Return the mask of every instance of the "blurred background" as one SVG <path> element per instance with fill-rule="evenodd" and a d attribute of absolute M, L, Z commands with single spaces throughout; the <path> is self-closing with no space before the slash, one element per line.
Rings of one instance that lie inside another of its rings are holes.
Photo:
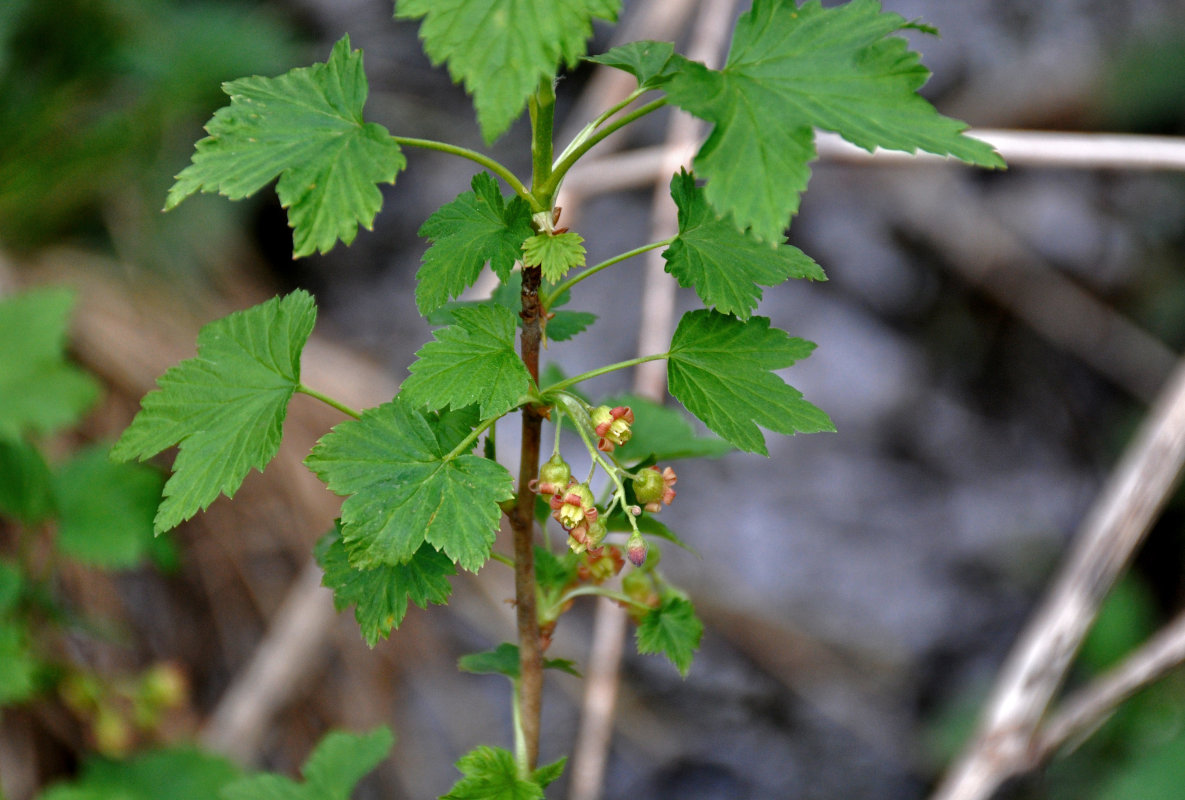
<path fill-rule="evenodd" d="M 821 160 L 789 239 L 817 260 L 831 280 L 768 289 L 759 312 L 819 349 L 784 376 L 837 422 L 838 434 L 768 438 L 771 458 L 740 454 L 679 464 L 679 498 L 662 517 L 697 553 L 666 548 L 662 570 L 692 595 L 708 628 L 688 679 L 663 659 L 627 653 L 603 796 L 607 799 L 923 798 L 967 734 L 994 674 L 1123 445 L 1185 345 L 1185 176 L 1165 172 L 1018 167 L 997 174 L 932 163 L 904 166 Z M 393 22 L 389 0 L 7 0 L 0 8 L 0 293 L 51 283 L 77 290 L 70 352 L 103 386 L 103 399 L 78 427 L 43 443 L 49 463 L 118 435 L 159 373 L 193 351 L 199 325 L 296 286 L 314 292 L 320 308 L 316 342 L 305 354 L 307 382 L 363 404 L 389 399 L 430 329 L 414 310 L 414 274 L 426 245 L 414 233 L 431 211 L 469 187 L 470 163 L 413 150 L 376 223 L 350 247 L 294 262 L 285 217 L 271 188 L 242 203 L 201 195 L 162 215 L 164 194 L 223 97 L 220 81 L 322 61 L 343 32 L 364 52 L 371 91 L 366 115 L 395 133 L 482 147 L 467 97 L 419 52 L 415 25 Z M 502 679 L 458 674 L 455 659 L 512 636 L 504 575 L 460 576 L 449 608 L 412 609 L 401 630 L 370 652 L 348 613 L 329 621 L 327 595 L 300 593 L 313 541 L 332 524 L 336 502 L 299 464 L 311 443 L 339 418 L 303 400 L 294 403 L 280 460 L 169 537 L 175 548 L 114 571 L 55 561 L 52 584 L 70 618 L 34 632 L 66 669 L 31 696 L 0 709 L 0 784 L 9 800 L 24 800 L 76 772 L 86 752 L 115 756 L 200 735 L 241 763 L 294 773 L 325 730 L 391 724 L 398 738 L 393 757 L 360 787 L 357 798 L 435 798 L 454 782 L 454 758 L 481 742 L 510 746 L 510 709 Z M 1185 135 L 1185 9 L 1180 0 L 1022 2 L 1018 0 L 884 0 L 885 9 L 938 26 L 942 37 L 909 36 L 935 75 L 923 91 L 943 113 L 983 127 Z M 1185 677 L 1177 675 L 1140 694 L 1074 752 L 1008 790 L 1016 798 L 1175 798 L 1185 783 Z M 1104 610 L 1073 675 L 1079 681 L 1115 662 L 1183 604 L 1185 506 L 1176 498 Z M 581 285 L 573 305 L 601 315 L 590 330 L 548 353 L 570 373 L 633 356 L 645 315 L 641 264 L 623 264 L 616 280 Z M 590 264 L 651 240 L 652 185 L 612 193 L 574 193 L 564 221 L 586 237 Z M 549 676 L 542 759 L 572 752 L 583 694 L 579 679 Z M 305 638 L 309 649 L 281 680 L 245 685 L 243 672 L 278 619 Z M 599 28 L 592 52 L 625 38 L 695 38 L 698 4 L 645 29 L 645 3 L 626 0 L 621 29 Z M 153 725 L 140 725 L 118 688 L 162 669 L 177 691 Z M 558 128 L 568 130 L 600 79 L 587 64 L 559 82 Z M 550 655 L 585 662 L 592 628 L 590 607 L 566 615 Z M 227 722 L 227 689 L 247 685 L 272 706 L 252 731 Z M 530 171 L 522 123 L 488 151 L 521 174 Z M 671 121 L 661 113 L 612 146 L 625 149 L 663 144 Z M 17 552 L 18 524 L 0 520 L 0 557 Z M 588 388 L 608 395 L 629 389 L 629 376 L 611 375 Z M 677 310 L 695 306 L 695 295 L 679 289 Z"/>

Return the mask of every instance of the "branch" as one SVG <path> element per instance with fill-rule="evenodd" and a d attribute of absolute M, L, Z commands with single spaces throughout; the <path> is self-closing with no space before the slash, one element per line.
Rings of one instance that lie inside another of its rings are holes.
<path fill-rule="evenodd" d="M 1176 617 L 1118 666 L 1067 697 L 1047 722 L 1031 749 L 1031 759 L 1033 768 L 1048 760 L 1066 743 L 1094 729 L 1120 704 L 1143 688 L 1158 680 L 1185 662 L 1185 611 Z"/>
<path fill-rule="evenodd" d="M 978 734 L 935 794 L 933 800 L 986 800 L 1003 781 L 1030 768 L 1039 725 L 1110 588 L 1130 560 L 1177 483 L 1185 457 L 1185 362 L 1179 364 L 1169 383 L 1081 525 L 1070 554 L 1041 607 L 1032 618 L 1006 662 L 984 712 Z"/>
<path fill-rule="evenodd" d="M 1172 137 L 1120 134 L 1069 133 L 992 129 L 972 129 L 966 132 L 993 145 L 1010 165 L 1094 169 L 1185 170 L 1185 137 Z M 617 154 L 589 159 L 574 167 L 566 176 L 565 187 L 569 192 L 587 196 L 647 186 L 655 181 L 669 178 L 664 161 L 673 156 L 681 164 L 691 159 L 697 145 L 678 145 L 679 156 L 671 154 L 672 144 L 636 149 Z M 816 147 L 820 159 L 890 166 L 905 163 L 947 163 L 949 159 L 926 153 L 911 154 L 899 151 L 879 150 L 871 153 L 848 143 L 836 134 L 816 132 Z"/>

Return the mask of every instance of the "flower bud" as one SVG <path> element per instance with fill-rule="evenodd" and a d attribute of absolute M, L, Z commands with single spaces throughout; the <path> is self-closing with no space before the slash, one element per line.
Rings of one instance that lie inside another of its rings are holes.
<path fill-rule="evenodd" d="M 627 542 L 627 556 L 632 564 L 636 567 L 642 566 L 646 559 L 647 549 L 647 545 L 644 539 L 638 532 L 634 532 Z"/>
<path fill-rule="evenodd" d="M 618 406 L 611 409 L 607 406 L 602 405 L 592 409 L 591 416 L 596 434 L 599 438 L 597 448 L 604 452 L 611 452 L 616 446 L 623 445 L 631 439 L 632 435 L 631 425 L 634 421 L 634 414 L 629 407 Z"/>

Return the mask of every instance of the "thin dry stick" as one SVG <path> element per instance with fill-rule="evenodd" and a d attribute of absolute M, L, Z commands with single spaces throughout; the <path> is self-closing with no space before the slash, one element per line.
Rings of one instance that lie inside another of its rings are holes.
<path fill-rule="evenodd" d="M 970 129 L 968 134 L 994 145 L 1010 165 L 1094 169 L 1185 170 L 1185 138 L 1118 134 L 1064 133 L 992 129 Z M 566 177 L 565 185 L 569 191 L 586 196 L 646 186 L 662 178 L 668 145 L 637 149 L 587 160 L 575 166 Z M 946 159 L 926 153 L 911 154 L 898 151 L 880 150 L 870 153 L 846 142 L 836 134 L 817 132 L 816 146 L 820 159 L 889 165 L 907 163 L 944 163 Z"/>
<path fill-rule="evenodd" d="M 1185 613 L 1181 613 L 1118 666 L 1067 697 L 1040 731 L 1031 753 L 1033 767 L 1045 762 L 1067 743 L 1095 729 L 1117 706 L 1143 688 L 1158 680 L 1185 662 Z"/>
<path fill-rule="evenodd" d="M 239 673 L 201 732 L 200 740 L 203 745 L 215 751 L 247 763 L 252 760 L 272 716 L 321 665 L 325 649 L 322 644 L 335 615 L 330 591 L 320 586 L 322 571 L 315 562 L 310 561 L 293 583 L 280 609 L 271 622 L 268 633 L 246 668 Z"/>
<path fill-rule="evenodd" d="M 596 605 L 592 643 L 580 729 L 574 750 L 569 800 L 599 800 L 602 794 L 603 780 L 612 730 L 627 621 L 624 609 L 601 597 Z M 641 355 L 665 351 L 669 345 L 674 313 L 674 283 L 665 275 L 664 262 L 656 250 L 647 254 L 646 277 L 641 295 L 644 299 L 637 351 Z M 689 160 L 701 128 L 699 122 L 688 115 L 675 114 L 668 128 L 666 154 L 661 179 L 656 182 L 652 204 L 652 240 L 664 239 L 674 234 L 674 208 L 666 187 L 666 178 Z M 718 58 L 735 11 L 736 0 L 706 0 L 700 7 L 688 53 L 690 58 L 710 63 Z M 661 404 L 666 394 L 665 368 L 661 361 L 646 362 L 635 369 L 634 391 Z"/>
<path fill-rule="evenodd" d="M 1107 594 L 1151 526 L 1177 482 L 1185 457 L 1185 362 L 1181 363 L 1081 526 L 1069 556 L 1040 609 L 1030 621 L 1001 672 L 985 710 L 979 732 L 934 796 L 934 800 L 986 800 L 1006 779 L 1030 768 L 1039 724 Z"/>

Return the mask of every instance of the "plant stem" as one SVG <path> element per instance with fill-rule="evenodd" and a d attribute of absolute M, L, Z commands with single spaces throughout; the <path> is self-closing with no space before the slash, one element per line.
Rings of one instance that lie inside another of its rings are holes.
<path fill-rule="evenodd" d="M 631 359 L 602 367 L 562 380 L 545 388 L 541 393 L 545 396 L 552 392 L 562 390 L 586 380 L 618 370 L 632 367 L 646 362 L 665 359 L 669 357 L 669 353 L 661 353 Z"/>
<path fill-rule="evenodd" d="M 670 245 L 675 237 L 644 245 L 620 254 L 584 270 L 558 285 L 543 301 L 543 309 L 549 309 L 564 292 L 569 290 L 575 285 L 600 271 L 623 261 L 651 250 Z"/>
<path fill-rule="evenodd" d="M 590 595 L 603 597 L 640 608 L 648 609 L 651 607 L 645 603 L 636 600 L 623 593 L 597 586 L 585 585 L 572 590 L 566 593 L 557 601 L 556 606 L 561 607 L 570 600 L 578 596 Z"/>
<path fill-rule="evenodd" d="M 537 191 L 542 190 L 550 196 L 554 194 L 567 171 L 590 149 L 613 133 L 640 118 L 666 105 L 667 101 L 665 97 L 650 102 L 629 113 L 614 120 L 588 137 L 585 141 L 567 151 L 567 155 L 552 170 L 547 186 L 535 186 Z"/>
<path fill-rule="evenodd" d="M 527 779 L 538 761 L 543 679 L 542 648 L 537 609 L 534 555 L 534 515 L 535 495 L 528 487 L 538 471 L 543 416 L 538 406 L 528 404 L 522 408 L 522 430 L 518 489 L 515 508 L 509 516 L 514 540 L 515 592 L 520 665 L 520 676 L 515 686 L 516 762 L 522 778 Z M 542 210 L 551 210 L 552 193 L 538 191 L 550 179 L 555 96 L 551 80 L 545 79 L 529 103 L 532 126 L 532 193 L 542 205 Z M 525 267 L 522 271 L 521 307 L 522 329 L 520 355 L 534 383 L 538 385 L 539 359 L 544 311 L 540 302 L 541 268 Z"/>
<path fill-rule="evenodd" d="M 496 160 L 471 149 L 433 140 L 394 136 L 393 138 L 398 144 L 449 153 L 475 162 L 485 167 L 499 176 L 521 197 L 529 203 L 535 212 L 544 210 L 545 206 L 539 203 L 532 194 L 513 172 Z"/>
<path fill-rule="evenodd" d="M 298 384 L 295 391 L 314 398 L 330 406 L 355 419 L 360 419 L 361 413 L 343 403 L 320 392 L 310 388 L 302 384 Z"/>

